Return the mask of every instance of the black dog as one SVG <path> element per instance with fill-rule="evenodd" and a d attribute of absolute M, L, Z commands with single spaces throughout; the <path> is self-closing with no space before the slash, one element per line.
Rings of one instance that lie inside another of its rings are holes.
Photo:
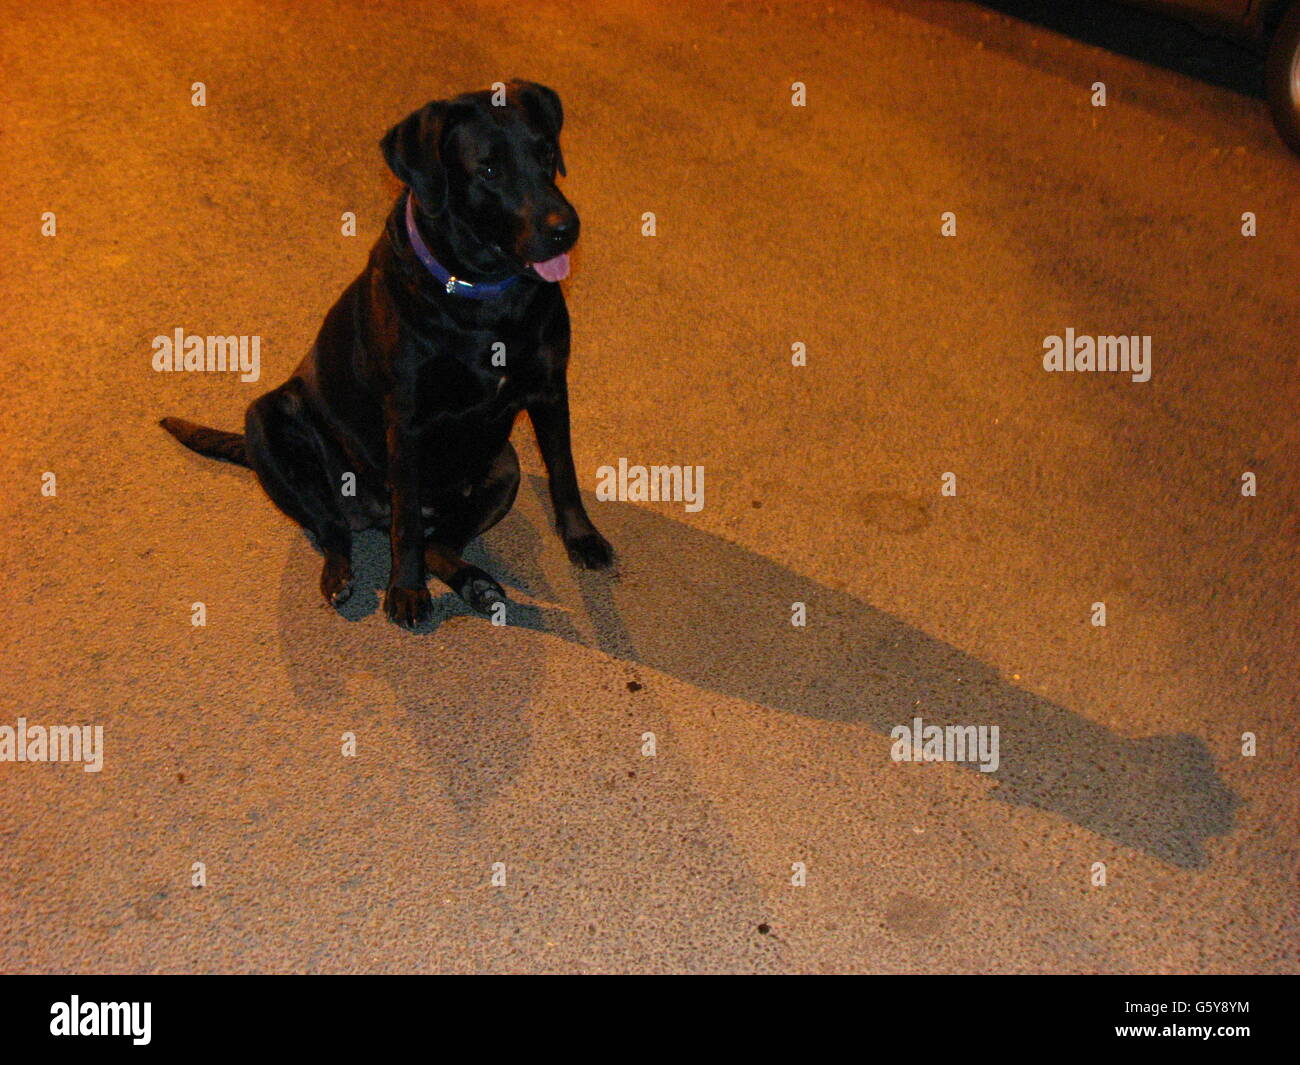
<path fill-rule="evenodd" d="M 387 164 L 409 188 L 398 200 L 364 270 L 326 315 L 315 344 L 287 382 L 253 402 L 247 412 L 243 437 L 168 417 L 160 423 L 186 446 L 202 454 L 252 467 L 273 503 L 312 534 L 324 556 L 321 589 L 328 603 L 339 604 L 352 592 L 352 531 L 375 526 L 391 530 L 391 571 L 384 605 L 390 618 L 409 627 L 430 616 L 426 567 L 475 609 L 486 611 L 506 596 L 493 577 L 462 560 L 464 546 L 507 514 L 518 491 L 519 465 L 509 438 L 518 411 L 527 409 L 549 477 L 557 528 L 573 562 L 592 569 L 611 565 L 613 550 L 593 525 L 580 498 L 572 455 L 566 375 L 571 326 L 560 286 L 579 230 L 578 215 L 556 186 L 556 172 L 565 173 L 558 140 L 563 118 L 559 96 L 542 85 L 514 80 L 497 100 L 489 90 L 429 103 L 390 130 L 380 142 Z"/>

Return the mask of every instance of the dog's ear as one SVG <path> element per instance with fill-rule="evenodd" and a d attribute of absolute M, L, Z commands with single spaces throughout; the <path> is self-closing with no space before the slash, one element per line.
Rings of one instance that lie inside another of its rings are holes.
<path fill-rule="evenodd" d="M 559 136 L 563 123 L 563 108 L 558 94 L 548 87 L 529 81 L 513 79 L 507 87 L 520 100 L 531 122 L 547 134 L 555 143 L 557 167 L 560 175 L 567 175 L 559 141 Z"/>
<path fill-rule="evenodd" d="M 431 212 L 437 212 L 441 207 L 446 197 L 446 176 L 442 158 L 442 147 L 450 110 L 446 101 L 432 101 L 405 118 L 386 133 L 379 145 L 390 169 L 400 180 L 411 188 L 422 207 Z"/>

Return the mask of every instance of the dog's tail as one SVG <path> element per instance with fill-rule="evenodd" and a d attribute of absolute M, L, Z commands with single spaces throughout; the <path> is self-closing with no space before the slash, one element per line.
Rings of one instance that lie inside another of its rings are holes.
<path fill-rule="evenodd" d="M 182 419 L 168 417 L 160 420 L 159 424 L 186 447 L 205 456 L 247 467 L 249 467 L 244 435 L 205 427 Z"/>

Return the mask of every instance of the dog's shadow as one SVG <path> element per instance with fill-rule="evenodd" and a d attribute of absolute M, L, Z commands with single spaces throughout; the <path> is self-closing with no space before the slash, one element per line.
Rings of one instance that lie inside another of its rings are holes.
<path fill-rule="evenodd" d="M 983 776 L 994 799 L 1050 812 L 1109 839 L 1186 869 L 1206 865 L 1205 839 L 1229 832 L 1239 800 L 1221 781 L 1204 740 L 1184 733 L 1128 739 L 1003 680 L 994 669 L 845 593 L 829 588 L 713 535 L 633 505 L 592 505 L 593 517 L 619 553 L 619 576 L 569 569 L 551 523 L 544 478 L 529 477 L 515 510 L 465 555 L 499 579 L 510 594 L 532 601 L 508 607 L 508 625 L 543 632 L 679 678 L 699 688 L 790 713 L 855 724 L 879 737 L 863 749 L 888 758 L 890 730 L 920 715 L 927 724 L 999 725 L 1000 769 Z M 391 628 L 404 642 L 400 653 L 319 601 L 319 557 L 299 538 L 290 554 L 281 591 L 281 637 L 294 686 L 305 703 L 325 711 L 337 706 L 341 689 L 357 671 L 378 675 L 390 685 L 417 739 L 447 776 L 449 794 L 463 816 L 472 819 L 529 756 L 526 718 L 533 679 L 544 675 L 545 641 L 513 641 L 508 662 L 494 654 L 493 628 L 450 593 L 435 598 L 435 618 L 412 634 Z M 359 535 L 354 553 L 356 590 L 340 614 L 354 623 L 378 612 L 388 572 L 388 540 L 379 532 Z M 807 604 L 808 626 L 791 626 L 791 604 Z M 548 580 L 542 562 L 564 579 Z"/>

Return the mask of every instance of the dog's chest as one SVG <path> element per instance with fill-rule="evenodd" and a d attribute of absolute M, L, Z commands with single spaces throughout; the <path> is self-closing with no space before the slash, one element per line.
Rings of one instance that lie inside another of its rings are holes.
<path fill-rule="evenodd" d="M 546 359 L 537 351 L 499 341 L 493 341 L 486 346 L 470 351 L 449 351 L 429 360 L 421 369 L 418 381 L 416 409 L 421 422 L 450 420 L 471 424 L 476 421 L 493 421 L 517 412 L 546 391 L 549 379 L 549 367 Z"/>

